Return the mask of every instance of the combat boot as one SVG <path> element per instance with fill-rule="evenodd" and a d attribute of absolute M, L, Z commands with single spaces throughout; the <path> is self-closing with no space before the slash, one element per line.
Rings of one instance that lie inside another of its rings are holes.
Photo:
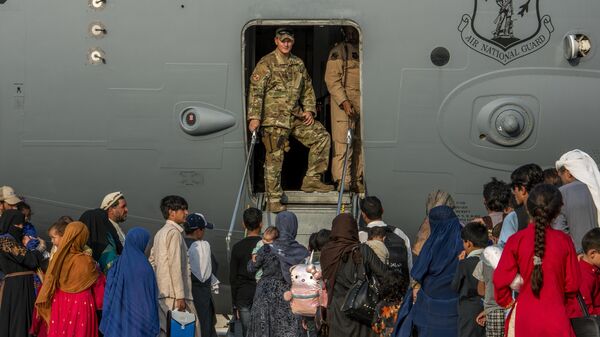
<path fill-rule="evenodd" d="M 319 176 L 305 176 L 303 180 L 303 183 L 301 187 L 301 190 L 305 192 L 326 192 L 333 191 L 335 186 L 322 183 Z"/>
<path fill-rule="evenodd" d="M 273 202 L 269 202 L 267 207 L 267 211 L 274 213 L 278 213 L 286 210 L 287 209 L 286 206 L 281 204 L 280 202 L 275 201 Z"/>

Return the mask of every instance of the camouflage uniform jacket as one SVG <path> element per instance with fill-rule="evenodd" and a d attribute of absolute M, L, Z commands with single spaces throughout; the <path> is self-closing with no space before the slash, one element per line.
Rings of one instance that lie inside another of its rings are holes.
<path fill-rule="evenodd" d="M 302 110 L 314 113 L 316 109 L 316 101 L 311 79 L 302 60 L 291 54 L 287 57 L 275 50 L 262 58 L 256 66 L 251 77 L 250 82 L 247 120 L 256 119 L 261 120 L 262 126 L 271 126 L 291 129 L 294 118 L 301 118 Z"/>

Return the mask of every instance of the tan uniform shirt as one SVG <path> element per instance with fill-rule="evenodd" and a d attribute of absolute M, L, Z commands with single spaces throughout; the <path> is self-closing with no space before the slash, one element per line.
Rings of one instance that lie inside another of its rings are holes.
<path fill-rule="evenodd" d="M 360 106 L 360 67 L 359 52 L 358 47 L 349 43 L 339 43 L 330 51 L 325 74 L 325 81 L 332 100 L 334 105 L 339 107 L 345 100 L 350 100 L 355 110 L 359 112 Z"/>
<path fill-rule="evenodd" d="M 294 118 L 301 118 L 302 110 L 316 112 L 316 99 L 311 79 L 302 60 L 294 55 L 285 56 L 276 49 L 262 58 L 256 66 L 251 76 L 250 81 L 247 118 L 260 120 L 263 127 L 271 126 L 291 129 Z"/>
<path fill-rule="evenodd" d="M 183 227 L 172 221 L 168 220 L 165 224 L 156 234 L 154 239 L 154 243 L 149 260 L 155 271 L 159 292 L 159 298 L 167 298 L 193 300 L 191 289 L 191 273 L 188 260 L 187 249 L 183 235 Z"/>

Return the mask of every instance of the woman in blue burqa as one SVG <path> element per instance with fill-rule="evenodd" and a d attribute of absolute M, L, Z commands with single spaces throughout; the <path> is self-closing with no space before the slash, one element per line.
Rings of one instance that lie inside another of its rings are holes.
<path fill-rule="evenodd" d="M 104 305 L 100 331 L 107 337 L 156 337 L 159 333 L 158 300 L 158 290 L 154 272 L 145 255 L 145 251 L 150 238 L 149 232 L 141 228 L 133 228 L 127 233 L 124 249 L 109 271 L 104 296 Z"/>
<path fill-rule="evenodd" d="M 296 241 L 298 222 L 294 213 L 287 211 L 278 213 L 275 222 L 280 236 L 270 245 L 265 244 L 258 252 L 255 263 L 251 260 L 247 268 L 252 274 L 262 267 L 263 274 L 257 286 L 251 311 L 251 325 L 248 331 L 248 337 L 295 337 L 300 335 L 301 331 L 300 316 L 294 315 L 291 311 L 290 303 L 286 301 L 283 296 L 291 287 L 290 267 L 304 262 L 309 253 L 307 249 Z"/>
<path fill-rule="evenodd" d="M 394 337 L 408 337 L 416 330 L 418 337 L 457 337 L 457 323 L 458 315 L 457 310 L 458 294 L 451 289 L 451 284 L 458 265 L 458 256 L 463 249 L 463 245 L 461 237 L 461 225 L 453 209 L 447 206 L 438 206 L 431 209 L 429 213 L 429 220 L 431 232 L 412 268 L 411 273 L 413 284 L 411 291 L 408 291 L 398 315 L 398 320 Z"/>

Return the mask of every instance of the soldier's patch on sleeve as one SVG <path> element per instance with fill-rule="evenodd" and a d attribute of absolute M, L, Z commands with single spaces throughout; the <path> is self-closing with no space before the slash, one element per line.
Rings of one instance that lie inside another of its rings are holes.
<path fill-rule="evenodd" d="M 252 80 L 256 82 L 260 80 L 260 75 L 257 73 L 256 73 L 252 75 Z"/>
<path fill-rule="evenodd" d="M 340 57 L 339 56 L 337 52 L 333 52 L 332 54 L 331 52 L 330 59 L 331 60 L 336 60 Z"/>

